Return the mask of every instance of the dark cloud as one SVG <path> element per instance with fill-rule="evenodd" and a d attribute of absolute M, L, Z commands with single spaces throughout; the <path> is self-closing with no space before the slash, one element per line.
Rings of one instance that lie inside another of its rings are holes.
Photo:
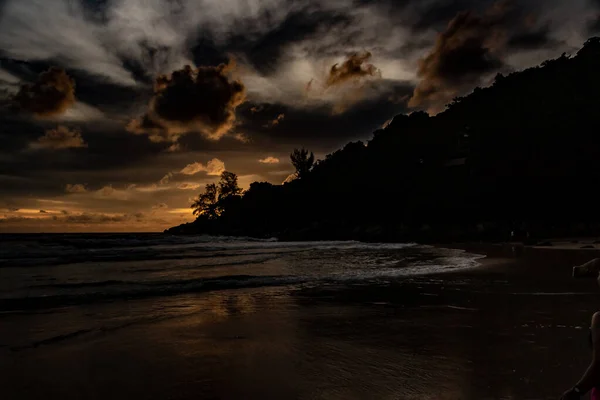
<path fill-rule="evenodd" d="M 345 15 L 338 13 L 307 9 L 300 12 L 290 14 L 285 21 L 254 44 L 248 53 L 254 66 L 258 67 L 258 71 L 272 70 L 276 62 L 282 57 L 284 49 L 292 43 L 302 40 L 314 35 L 325 36 L 331 31 L 337 28 L 349 27 L 353 20 L 349 15 Z"/>
<path fill-rule="evenodd" d="M 32 62 L 16 60 L 2 56 L 2 52 L 0 50 L 0 64 L 3 69 L 7 71 L 20 80 L 27 81 L 34 81 L 38 79 L 40 74 L 46 71 L 56 64 L 50 64 L 46 62 Z"/>
<path fill-rule="evenodd" d="M 162 225 L 170 223 L 159 218 L 149 218 L 149 216 L 141 212 L 124 213 L 116 214 L 97 212 L 73 213 L 65 212 L 58 215 L 46 215 L 34 217 L 24 216 L 8 216 L 0 217 L 0 227 L 3 231 L 16 232 L 22 231 L 24 232 L 34 229 L 41 229 L 52 231 L 62 231 L 73 227 L 74 226 L 80 229 L 91 226 L 93 230 L 102 229 L 102 225 L 107 225 L 108 229 L 112 229 L 117 225 L 121 225 L 126 229 L 132 226 L 139 226 L 136 224 L 158 224 Z"/>
<path fill-rule="evenodd" d="M 252 114 L 249 107 L 240 108 L 240 119 L 244 120 L 240 128 L 251 135 L 253 141 L 245 146 L 245 152 L 260 152 L 287 153 L 295 147 L 305 146 L 316 152 L 326 152 L 331 151 L 351 140 L 366 139 L 386 121 L 396 115 L 407 111 L 406 106 L 400 102 L 396 104 L 390 101 L 390 97 L 406 99 L 414 90 L 414 86 L 408 83 L 401 83 L 384 80 L 374 81 L 375 89 L 380 95 L 370 99 L 364 99 L 352 105 L 342 114 L 332 115 L 330 107 L 326 106 L 307 109 L 299 109 L 279 104 L 264 105 L 265 110 L 262 114 L 272 117 L 282 113 L 286 114 L 281 129 L 271 129 L 263 127 L 269 119 L 261 119 Z M 188 143 L 190 149 L 202 147 L 201 143 L 194 144 Z"/>
<path fill-rule="evenodd" d="M 145 103 L 152 94 L 152 89 L 144 85 L 134 86 L 124 86 L 115 84 L 108 81 L 78 70 L 73 70 L 69 73 L 77 81 L 77 99 L 80 101 L 100 109 L 107 114 L 122 117 L 136 111 L 139 104 Z"/>
<path fill-rule="evenodd" d="M 178 135 L 174 133 L 172 134 L 166 126 L 156 121 L 147 114 L 146 114 L 138 118 L 132 120 L 127 124 L 126 128 L 129 132 L 142 135 L 148 135 L 148 136 L 152 142 L 160 143 L 166 141 L 176 141 Z"/>
<path fill-rule="evenodd" d="M 463 11 L 472 10 L 475 5 L 472 0 L 450 0 L 446 1 L 440 1 L 431 3 L 425 3 L 422 9 L 418 9 L 418 14 L 412 25 L 412 29 L 415 31 L 424 31 L 429 29 L 447 25 L 458 13 Z"/>
<path fill-rule="evenodd" d="M 593 19 L 588 22 L 588 30 L 589 34 L 596 34 L 600 33 L 600 14 L 599 16 Z"/>
<path fill-rule="evenodd" d="M 594 35 L 600 33 L 600 0 L 588 0 L 591 7 L 596 14 L 596 15 L 587 22 L 587 28 L 588 34 Z"/>
<path fill-rule="evenodd" d="M 398 50 L 398 55 L 401 57 L 408 57 L 412 56 L 417 53 L 421 53 L 422 51 L 430 48 L 434 45 L 435 41 L 428 36 L 423 38 L 411 38 L 402 45 Z"/>
<path fill-rule="evenodd" d="M 532 50 L 555 47 L 562 43 L 552 38 L 551 33 L 552 33 L 551 28 L 549 23 L 548 23 L 538 28 L 524 32 L 518 32 L 510 37 L 507 42 L 507 46 L 511 49 L 518 50 Z"/>
<path fill-rule="evenodd" d="M 36 82 L 32 84 L 23 84 L 13 99 L 14 105 L 19 109 L 33 114 L 40 117 L 58 115 L 62 114 L 75 103 L 75 81 L 67 75 L 66 71 L 53 67 L 47 71 L 40 74 Z"/>
<path fill-rule="evenodd" d="M 34 218 L 30 218 L 19 216 L 15 216 L 17 217 L 4 217 L 0 218 L 0 224 L 20 223 L 27 222 L 32 220 L 36 220 Z"/>
<path fill-rule="evenodd" d="M 2 144 L 0 147 L 0 154 L 13 155 L 22 150 L 27 149 L 32 141 L 34 141 L 45 132 L 44 126 L 40 126 L 41 121 L 35 120 L 31 120 L 21 115 L 17 115 L 10 113 L 8 107 L 3 110 L 0 106 L 0 140 Z"/>
<path fill-rule="evenodd" d="M 433 112 L 440 111 L 449 101 L 482 83 L 482 79 L 496 72 L 503 72 L 512 69 L 505 64 L 506 57 L 516 52 L 555 49 L 566 46 L 566 42 L 555 39 L 552 25 L 549 21 L 540 19 L 541 12 L 534 2 L 519 2 L 508 0 L 482 1 L 476 5 L 472 2 L 471 7 L 466 11 L 459 12 L 439 35 L 432 49 L 419 63 L 418 75 L 421 80 L 409 103 L 411 107 L 427 108 Z M 466 6 L 468 2 L 453 2 L 454 5 Z"/>
<path fill-rule="evenodd" d="M 221 64 L 215 67 L 201 67 L 194 69 L 188 66 L 169 75 L 160 76 L 156 79 L 154 87 L 155 94 L 150 103 L 149 110 L 145 115 L 129 124 L 128 129 L 134 133 L 147 133 L 154 141 L 165 140 L 172 140 L 184 133 L 192 131 L 199 132 L 212 139 L 219 139 L 232 129 L 236 119 L 235 109 L 246 100 L 246 93 L 244 85 L 238 80 L 230 78 L 232 64 Z"/>
<path fill-rule="evenodd" d="M 168 208 L 168 205 L 165 203 L 159 203 L 155 205 L 151 208 L 156 209 L 164 209 Z"/>
<path fill-rule="evenodd" d="M 99 23 L 104 23 L 108 21 L 107 15 L 107 11 L 110 1 L 111 0 L 82 0 L 83 8 L 84 15 L 90 20 Z"/>
<path fill-rule="evenodd" d="M 89 224 L 100 224 L 113 222 L 114 223 L 125 222 L 133 220 L 138 220 L 143 218 L 143 214 L 138 215 L 136 214 L 126 214 L 114 215 L 98 213 L 83 213 L 81 214 L 69 214 L 62 216 L 53 216 L 54 220 L 68 223 L 88 225 Z"/>
<path fill-rule="evenodd" d="M 284 19 L 262 35 L 244 34 L 235 34 L 226 39 L 226 43 L 220 47 L 204 38 L 194 50 L 194 54 L 199 54 L 196 60 L 199 65 L 207 64 L 207 58 L 213 62 L 223 62 L 222 56 L 225 52 L 243 55 L 244 59 L 250 63 L 252 67 L 262 74 L 268 74 L 275 71 L 281 59 L 286 57 L 285 51 L 291 45 L 311 37 L 325 37 L 332 31 L 338 29 L 344 29 L 352 25 L 355 18 L 346 13 L 336 12 L 332 10 L 323 10 L 314 5 L 309 5 L 302 7 L 295 7 Z"/>
<path fill-rule="evenodd" d="M 41 137 L 31 145 L 34 148 L 56 149 L 79 148 L 85 148 L 87 145 L 81 135 L 81 131 L 77 129 L 72 130 L 65 126 L 61 125 L 53 129 L 47 130 L 44 136 Z"/>
<path fill-rule="evenodd" d="M 204 136 L 193 133 L 184 134 L 178 139 L 177 143 L 182 150 L 186 152 L 203 151 L 214 153 L 229 154 L 227 153 L 235 154 L 239 152 L 249 151 L 250 147 L 247 145 L 252 142 L 252 137 L 253 133 L 247 130 L 245 126 L 247 120 L 256 120 L 252 124 L 253 127 L 262 121 L 261 130 L 263 125 L 269 120 L 265 118 L 256 118 L 256 113 L 253 117 L 248 108 L 247 115 L 245 113 L 242 121 L 240 110 L 236 112 L 240 125 L 233 133 L 225 135 L 218 141 L 209 139 Z"/>
<path fill-rule="evenodd" d="M 460 12 L 467 11 L 478 12 L 486 9 L 496 0 L 432 0 L 428 1 L 418 0 L 356 0 L 357 5 L 368 6 L 376 6 L 386 15 L 403 26 L 407 27 L 415 34 L 420 35 L 430 30 L 439 31 L 443 30 L 454 17 Z"/>
<path fill-rule="evenodd" d="M 367 63 L 373 55 L 367 51 L 362 53 L 353 53 L 349 54 L 347 59 L 340 65 L 336 64 L 331 67 L 326 83 L 326 87 L 336 86 L 351 81 L 357 81 L 366 77 L 381 77 L 381 72 L 373 64 Z"/>
<path fill-rule="evenodd" d="M 85 71 L 71 68 L 68 75 L 76 82 L 76 88 L 77 100 L 101 109 L 109 114 L 124 115 L 129 115 L 133 109 L 143 102 L 147 101 L 148 97 L 152 95 L 152 88 L 144 85 L 134 86 L 124 86 L 116 84 Z M 16 60 L 5 57 L 0 57 L 0 61 L 1 67 L 22 81 L 33 81 L 38 79 L 38 75 L 46 71 L 54 65 L 61 65 L 60 60 L 44 61 L 28 61 Z"/>
<path fill-rule="evenodd" d="M 103 122 L 89 124 L 73 125 L 77 129 L 85 128 L 85 140 L 89 147 L 82 151 L 61 151 L 60 155 L 53 151 L 27 151 L 32 143 L 51 126 L 43 126 L 43 121 L 33 121 L 34 124 L 25 120 L 3 118 L 0 124 L 0 140 L 3 144 L 0 148 L 0 185 L 3 195 L 8 198 L 34 195 L 43 198 L 65 195 L 67 185 L 85 184 L 86 188 L 100 188 L 109 183 L 119 184 L 154 182 L 158 180 L 156 168 L 163 174 L 170 169 L 171 157 L 164 152 L 170 143 L 151 143 L 146 137 L 128 134 L 120 125 Z"/>
<path fill-rule="evenodd" d="M 506 46 L 505 39 L 507 27 L 512 26 L 514 20 L 518 15 L 518 11 L 506 2 L 499 2 L 481 15 L 470 12 L 461 12 L 449 23 L 445 31 L 438 36 L 435 46 L 426 57 L 420 60 L 418 74 L 421 80 L 408 104 L 412 107 L 427 107 L 433 111 L 439 110 L 445 104 L 467 87 L 478 84 L 483 76 L 498 70 L 504 66 L 503 55 Z M 514 35 L 515 41 L 514 45 L 524 42 L 523 37 L 518 41 L 518 36 Z"/>

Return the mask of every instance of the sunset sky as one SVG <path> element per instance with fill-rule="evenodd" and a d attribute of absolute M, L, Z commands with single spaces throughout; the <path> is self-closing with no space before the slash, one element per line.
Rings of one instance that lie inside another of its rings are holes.
<path fill-rule="evenodd" d="M 237 173 L 244 188 L 254 181 L 283 182 L 293 171 L 288 155 L 294 147 L 308 147 L 319 158 L 352 140 L 366 139 L 394 115 L 422 109 L 436 114 L 454 96 L 466 94 L 477 85 L 487 85 L 498 72 L 509 73 L 567 53 L 575 53 L 587 38 L 600 31 L 600 0 L 521 0 L 496 2 L 483 0 L 0 0 L 0 232 L 123 231 L 158 231 L 193 219 L 189 205 L 205 184 L 215 181 L 224 169 Z"/>

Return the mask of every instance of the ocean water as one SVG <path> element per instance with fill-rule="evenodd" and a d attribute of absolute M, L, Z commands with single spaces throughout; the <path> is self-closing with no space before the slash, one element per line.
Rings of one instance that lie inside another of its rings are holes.
<path fill-rule="evenodd" d="M 409 243 L 405 244 L 375 244 L 356 242 L 283 242 L 245 238 L 198 236 L 169 236 L 161 234 L 54 234 L 50 235 L 0 235 L 0 313 L 31 311 L 61 307 L 198 293 L 247 288 L 274 287 L 316 287 L 337 284 L 380 283 L 392 280 L 477 267 L 480 256 L 459 250 L 443 249 Z"/>
<path fill-rule="evenodd" d="M 585 328 L 598 303 L 591 283 L 570 280 L 570 261 L 547 253 L 509 260 L 511 252 L 488 259 L 483 269 L 481 254 L 412 244 L 384 244 L 352 242 L 284 242 L 238 238 L 152 234 L 69 234 L 61 235 L 0 235 L 0 386 L 3 399 L 87 400 L 290 399 L 405 399 L 409 400 L 554 399 L 578 379 L 589 358 Z M 493 269 L 497 262 L 507 262 L 509 266 Z"/>
<path fill-rule="evenodd" d="M 535 250 L 521 257 L 494 247 L 481 251 L 489 255 L 484 268 L 481 254 L 414 244 L 385 244 L 350 242 L 279 242 L 275 240 L 153 234 L 70 234 L 62 235 L 0 235 L 0 398 L 14 400 L 55 400 L 322 399 L 333 400 L 374 399 L 414 400 L 555 399 L 578 379 L 590 360 L 586 332 L 590 317 L 597 308 L 596 282 L 570 279 L 570 266 L 584 261 L 562 253 Z"/>

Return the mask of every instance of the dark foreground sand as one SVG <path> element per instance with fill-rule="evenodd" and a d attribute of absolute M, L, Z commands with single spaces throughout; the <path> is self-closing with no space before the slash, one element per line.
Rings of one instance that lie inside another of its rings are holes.
<path fill-rule="evenodd" d="M 571 266 L 599 256 L 595 251 L 543 249 L 513 249 L 509 247 L 471 246 L 470 251 L 489 254 L 484 267 L 471 271 L 375 284 L 347 286 L 258 288 L 76 307 L 26 314 L 0 314 L 0 399 L 455 399 L 555 399 L 579 378 L 589 360 L 586 332 L 591 314 L 600 308 L 600 290 L 595 281 L 576 281 L 570 278 Z M 45 333 L 58 327 L 64 330 L 64 335 L 49 337 Z"/>

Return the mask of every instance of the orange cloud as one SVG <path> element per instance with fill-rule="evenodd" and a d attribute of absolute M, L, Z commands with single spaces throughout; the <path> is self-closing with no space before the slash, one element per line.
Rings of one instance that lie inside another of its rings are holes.
<path fill-rule="evenodd" d="M 150 103 L 147 113 L 141 117 L 130 122 L 127 127 L 130 132 L 138 134 L 148 134 L 152 141 L 174 141 L 182 134 L 189 132 L 199 132 L 211 139 L 218 140 L 232 129 L 236 120 L 236 108 L 246 101 L 246 90 L 244 85 L 238 80 L 229 77 L 234 65 L 230 63 L 217 66 L 202 66 L 196 69 L 187 66 L 168 75 L 163 75 L 156 78 L 154 88 L 154 95 Z"/>
<path fill-rule="evenodd" d="M 87 191 L 86 187 L 82 184 L 67 184 L 65 189 L 67 193 L 86 193 Z"/>
<path fill-rule="evenodd" d="M 196 183 L 182 183 L 178 185 L 177 188 L 181 190 L 195 190 L 201 187 L 201 185 Z"/>
<path fill-rule="evenodd" d="M 297 179 L 298 179 L 297 174 L 295 173 L 291 173 L 293 174 L 288 175 L 284 181 L 281 183 L 284 184 L 289 183 Z"/>
<path fill-rule="evenodd" d="M 283 114 L 280 114 L 274 119 L 266 124 L 265 127 L 274 127 L 280 124 L 280 122 L 284 120 L 285 116 L 285 114 L 281 113 Z"/>
<path fill-rule="evenodd" d="M 374 79 L 380 79 L 382 76 L 381 71 L 374 65 L 368 62 L 372 56 L 371 52 L 366 51 L 361 53 L 356 52 L 348 54 L 346 59 L 342 64 L 336 63 L 331 67 L 322 81 L 318 79 L 312 79 L 306 84 L 305 91 L 306 95 L 312 98 L 317 97 L 329 98 L 327 101 L 332 103 L 332 114 L 340 114 L 346 111 L 350 107 L 363 99 L 368 95 L 370 87 L 366 84 Z"/>
<path fill-rule="evenodd" d="M 280 160 L 279 159 L 275 157 L 270 156 L 263 159 L 260 159 L 259 162 L 265 164 L 276 164 L 280 162 Z"/>
<path fill-rule="evenodd" d="M 44 136 L 40 137 L 37 141 L 31 144 L 31 147 L 36 148 L 56 149 L 77 148 L 86 148 L 87 146 L 81 135 L 81 131 L 76 129 L 72 130 L 65 126 L 60 126 L 46 131 Z"/>
<path fill-rule="evenodd" d="M 35 83 L 22 85 L 17 93 L 13 98 L 14 105 L 19 109 L 33 114 L 39 117 L 45 117 L 63 114 L 65 111 L 75 103 L 75 81 L 67 75 L 65 71 L 59 68 L 52 67 L 48 71 L 41 73 Z"/>
<path fill-rule="evenodd" d="M 225 166 L 224 162 L 216 158 L 214 158 L 205 165 L 198 162 L 190 164 L 183 168 L 179 173 L 186 175 L 194 175 L 200 172 L 207 172 L 208 175 L 216 176 L 220 176 L 225 170 Z"/>
<path fill-rule="evenodd" d="M 233 138 L 243 143 L 249 143 L 251 142 L 251 138 L 246 134 L 242 133 L 237 133 L 233 134 Z"/>
<path fill-rule="evenodd" d="M 372 64 L 368 63 L 373 54 L 367 51 L 362 53 L 353 53 L 349 55 L 347 60 L 343 62 L 340 67 L 337 63 L 331 67 L 326 83 L 326 87 L 330 87 L 343 84 L 350 81 L 358 81 L 366 77 L 380 77 L 382 72 Z M 312 80 L 307 86 L 308 91 L 312 85 Z"/>
<path fill-rule="evenodd" d="M 173 177 L 174 173 L 172 172 L 167 173 L 159 182 L 162 185 L 168 184 L 170 180 Z"/>

